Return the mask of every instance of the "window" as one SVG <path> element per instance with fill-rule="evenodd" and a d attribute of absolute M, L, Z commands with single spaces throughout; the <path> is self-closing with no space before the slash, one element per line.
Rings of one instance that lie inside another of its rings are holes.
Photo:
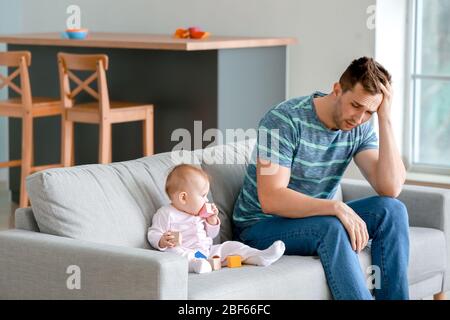
<path fill-rule="evenodd" d="M 410 171 L 437 173 L 450 175 L 450 0 L 410 0 L 411 6 L 410 14 L 411 40 L 411 61 L 409 70 L 410 88 L 409 93 L 410 101 L 408 134 L 410 138 L 407 146 L 408 150 L 407 154 Z"/>

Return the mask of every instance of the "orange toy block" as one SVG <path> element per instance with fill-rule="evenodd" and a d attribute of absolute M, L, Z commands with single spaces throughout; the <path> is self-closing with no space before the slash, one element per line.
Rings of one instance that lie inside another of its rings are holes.
<path fill-rule="evenodd" d="M 228 256 L 227 259 L 227 265 L 230 269 L 231 268 L 241 267 L 242 265 L 241 257 L 237 255 L 233 256 Z"/>

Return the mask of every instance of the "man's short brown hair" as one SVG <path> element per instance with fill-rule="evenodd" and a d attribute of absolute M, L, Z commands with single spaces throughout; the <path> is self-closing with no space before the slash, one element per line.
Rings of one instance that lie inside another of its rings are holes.
<path fill-rule="evenodd" d="M 357 83 L 360 83 L 367 92 L 373 95 L 381 93 L 380 83 L 386 86 L 387 82 L 391 83 L 391 76 L 386 69 L 372 58 L 366 57 L 362 57 L 352 61 L 340 78 L 339 82 L 344 93 L 349 90 L 352 90 Z"/>

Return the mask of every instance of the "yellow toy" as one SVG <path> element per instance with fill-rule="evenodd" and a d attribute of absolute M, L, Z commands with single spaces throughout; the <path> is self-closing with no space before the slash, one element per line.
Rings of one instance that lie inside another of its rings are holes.
<path fill-rule="evenodd" d="M 230 268 L 234 268 L 243 266 L 242 265 L 241 256 L 235 255 L 233 256 L 228 256 L 227 259 L 227 266 Z"/>

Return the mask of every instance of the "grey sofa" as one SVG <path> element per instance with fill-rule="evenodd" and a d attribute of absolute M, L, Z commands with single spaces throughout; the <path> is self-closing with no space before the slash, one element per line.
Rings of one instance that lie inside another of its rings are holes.
<path fill-rule="evenodd" d="M 0 232 L 0 298 L 5 299 L 330 299 L 331 297 L 320 261 L 317 257 L 301 256 L 285 256 L 269 267 L 245 266 L 233 269 L 226 268 L 207 274 L 188 274 L 187 262 L 184 258 L 168 253 L 152 250 L 145 238 L 154 211 L 168 201 L 164 191 L 165 176 L 170 167 L 181 161 L 198 163 L 211 176 L 211 199 L 218 205 L 223 228 L 215 241 L 222 242 L 231 238 L 231 217 L 233 205 L 241 186 L 254 141 L 250 141 L 176 154 L 165 153 L 131 161 L 102 165 L 89 165 L 48 170 L 36 173 L 27 178 L 27 186 L 33 208 L 17 209 L 16 214 L 16 229 Z M 406 204 L 409 213 L 411 249 L 409 275 L 411 299 L 420 299 L 449 290 L 449 241 L 450 191 L 441 189 L 406 185 L 399 198 Z M 367 182 L 343 179 L 338 196 L 344 201 L 374 195 L 373 191 Z M 367 248 L 359 257 L 364 271 L 370 264 L 370 254 Z M 76 274 L 80 288 L 74 288 L 68 284 Z M 78 273 L 74 272 L 71 266 L 76 266 Z"/>

